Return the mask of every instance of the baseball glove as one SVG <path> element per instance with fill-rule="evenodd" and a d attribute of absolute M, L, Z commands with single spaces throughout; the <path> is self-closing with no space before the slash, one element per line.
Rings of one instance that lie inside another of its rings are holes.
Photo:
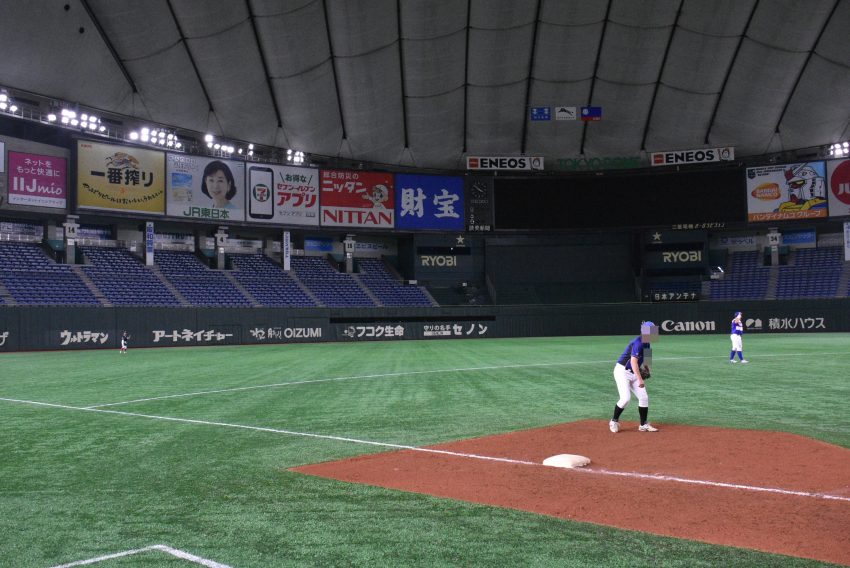
<path fill-rule="evenodd" d="M 650 369 L 647 367 L 645 367 L 641 369 L 641 375 L 644 380 L 650 378 L 651 376 Z"/>

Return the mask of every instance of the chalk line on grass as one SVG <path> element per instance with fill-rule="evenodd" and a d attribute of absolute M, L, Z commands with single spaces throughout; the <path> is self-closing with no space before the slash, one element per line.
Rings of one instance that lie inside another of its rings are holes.
<path fill-rule="evenodd" d="M 136 413 L 85 407 L 76 407 L 67 405 L 7 398 L 0 398 L 0 401 L 54 408 L 141 418 L 189 424 L 221 427 L 351 443 L 380 447 L 396 450 L 406 450 L 418 452 L 451 456 L 466 459 L 471 459 L 527 466 L 549 467 L 539 462 L 473 454 L 384 442 L 365 440 L 354 438 L 256 426 Z M 657 474 L 648 474 L 633 472 L 623 472 L 601 469 L 585 468 L 581 469 L 563 470 L 592 474 L 671 482 L 768 493 L 836 501 L 850 502 L 850 497 L 813 492 L 795 491 L 778 488 L 754 486 L 704 480 L 697 480 Z"/>
<path fill-rule="evenodd" d="M 231 568 L 230 566 L 211 560 L 203 558 L 181 550 L 166 545 L 158 544 L 139 549 L 134 549 L 88 559 L 73 562 L 52 567 L 53 568 L 69 568 L 94 564 L 109 560 L 116 559 L 152 551 L 157 551 L 164 552 L 178 558 L 209 568 Z"/>

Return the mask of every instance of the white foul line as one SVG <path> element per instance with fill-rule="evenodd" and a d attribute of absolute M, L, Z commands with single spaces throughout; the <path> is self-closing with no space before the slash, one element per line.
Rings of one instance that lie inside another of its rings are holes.
<path fill-rule="evenodd" d="M 182 393 L 86 406 L 85 409 L 92 409 L 169 399 L 261 389 L 294 386 L 317 383 L 353 380 L 427 374 L 520 368 L 544 367 L 589 364 L 611 363 L 610 359 L 591 361 L 576 361 L 552 363 L 520 364 L 474 367 L 417 371 L 404 371 L 392 373 L 347 376 L 248 386 Z M 661 357 L 654 359 L 658 361 L 688 360 L 697 359 L 714 359 L 718 356 L 685 356 L 681 357 Z M 777 354 L 760 355 L 760 358 L 811 355 L 810 353 L 783 353 Z M 837 352 L 835 353 L 820 353 L 817 355 L 844 355 L 848 352 Z"/>
<path fill-rule="evenodd" d="M 186 560 L 210 568 L 231 568 L 230 566 L 196 556 L 184 551 L 172 548 L 166 545 L 153 545 L 139 549 L 135 549 L 84 560 L 77 561 L 52 567 L 53 568 L 69 568 L 93 564 L 108 560 L 125 557 L 154 550 L 165 552 L 175 557 Z"/>
<path fill-rule="evenodd" d="M 537 462 L 458 452 L 399 444 L 364 440 L 353 438 L 246 425 L 135 413 L 86 407 L 77 407 L 51 403 L 5 398 L 0 398 L 1 401 L 64 409 L 168 421 L 181 423 L 222 427 L 344 442 L 388 448 L 396 450 L 406 450 L 425 453 L 445 455 L 463 458 L 530 466 L 550 467 Z M 828 500 L 850 502 L 850 497 L 811 492 L 795 491 L 777 488 L 753 486 L 703 480 L 697 480 L 657 474 L 646 474 L 634 472 L 620 472 L 602 469 L 578 469 L 572 470 L 585 473 L 674 482 L 697 485 L 762 492 Z"/>

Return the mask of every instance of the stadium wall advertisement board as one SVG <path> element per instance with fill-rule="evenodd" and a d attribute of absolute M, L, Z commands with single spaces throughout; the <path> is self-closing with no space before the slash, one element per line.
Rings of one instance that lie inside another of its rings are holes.
<path fill-rule="evenodd" d="M 167 215 L 172 217 L 202 219 L 216 221 L 245 221 L 245 163 L 241 161 L 224 160 L 180 154 L 167 153 Z"/>
<path fill-rule="evenodd" d="M 746 174 L 748 221 L 753 222 L 767 222 L 828 217 L 828 206 L 825 162 L 821 161 L 746 168 Z"/>
<path fill-rule="evenodd" d="M 39 154 L 16 152 L 10 150 L 8 154 L 9 171 L 8 178 L 8 200 L 10 204 L 64 209 L 67 205 L 67 162 L 64 158 Z"/>
<path fill-rule="evenodd" d="M 828 195 L 829 211 L 830 216 L 846 216 L 850 215 L 850 159 L 843 160 L 832 160 L 827 162 L 827 174 L 829 182 L 829 191 Z"/>
<path fill-rule="evenodd" d="M 464 224 L 464 206 L 463 179 L 459 177 L 397 174 L 395 178 L 396 192 L 396 229 L 416 229 L 462 231 Z"/>
<path fill-rule="evenodd" d="M 165 154 L 158 151 L 79 140 L 77 144 L 77 205 L 81 208 L 162 215 L 165 211 Z"/>
<path fill-rule="evenodd" d="M 395 198 L 393 174 L 388 173 L 339 170 L 321 170 L 321 194 L 320 201 L 322 226 L 333 227 L 391 228 L 395 227 L 395 213 L 394 208 Z"/>
<path fill-rule="evenodd" d="M 652 303 L 442 307 L 438 308 L 265 309 L 259 310 L 249 308 L 215 309 L 188 308 L 176 310 L 167 308 L 67 308 L 60 311 L 52 307 L 7 307 L 0 309 L 0 352 L 42 350 L 117 349 L 122 331 L 126 329 L 131 336 L 131 347 L 167 347 L 333 341 L 364 341 L 418 339 L 459 339 L 513 337 L 635 335 L 640 321 L 651 320 L 659 325 L 662 335 L 727 334 L 733 314 L 743 307 L 737 302 L 687 302 L 683 303 Z M 850 299 L 787 301 L 750 301 L 743 308 L 747 333 L 801 333 L 850 332 Z"/>
<path fill-rule="evenodd" d="M 261 164 L 247 164 L 247 221 L 253 222 L 308 226 L 318 226 L 320 209 L 319 198 L 319 169 Z"/>

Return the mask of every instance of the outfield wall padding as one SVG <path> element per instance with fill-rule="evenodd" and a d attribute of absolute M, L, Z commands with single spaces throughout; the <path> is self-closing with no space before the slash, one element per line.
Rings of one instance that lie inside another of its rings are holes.
<path fill-rule="evenodd" d="M 743 310 L 748 333 L 831 332 L 850 332 L 850 298 L 821 300 L 720 302 L 595 304 L 350 309 L 186 308 L 0 307 L 0 351 L 14 351 L 117 348 L 122 330 L 131 334 L 131 347 L 145 347 L 416 339 L 467 339 L 513 337 L 610 335 L 637 335 L 641 321 L 652 320 L 660 326 L 662 334 L 728 333 L 734 311 Z"/>

